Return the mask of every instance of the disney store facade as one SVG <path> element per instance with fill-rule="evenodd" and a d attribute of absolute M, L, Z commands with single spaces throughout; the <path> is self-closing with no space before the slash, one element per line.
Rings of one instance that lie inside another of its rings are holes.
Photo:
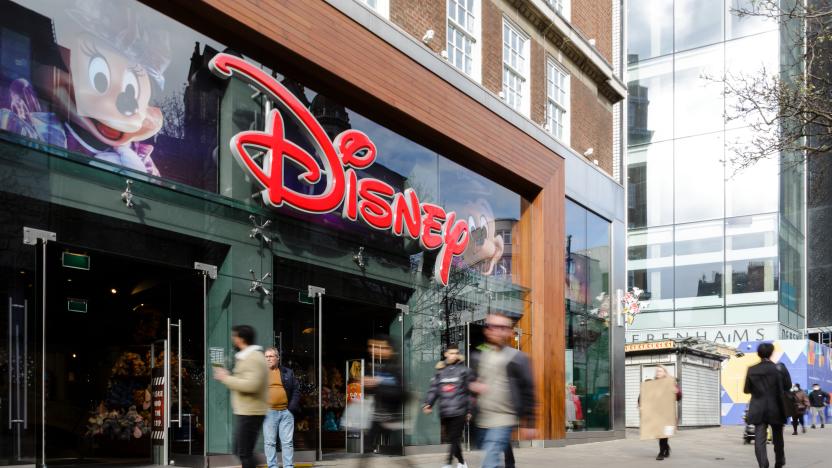
<path fill-rule="evenodd" d="M 344 407 L 362 395 L 361 376 L 371 374 L 377 360 L 366 340 L 379 333 L 391 335 L 401 361 L 407 395 L 401 440 L 384 441 L 392 453 L 436 446 L 443 441 L 437 417 L 421 415 L 418 402 L 446 343 L 459 343 L 466 354 L 482 342 L 481 324 L 488 310 L 499 310 L 518 319 L 514 344 L 532 356 L 540 406 L 539 435 L 543 443 L 588 430 L 610 435 L 623 428 L 623 392 L 615 391 L 616 306 L 610 298 L 619 281 L 613 271 L 616 230 L 609 221 L 565 197 L 565 160 L 397 52 L 324 2 L 287 6 L 283 17 L 274 11 L 259 12 L 273 24 L 287 26 L 296 11 L 338 25 L 309 46 L 309 31 L 278 33 L 242 27 L 255 13 L 254 7 L 221 2 L 200 7 L 188 2 L 1 0 L 0 31 L 0 297 L 5 311 L 0 330 L 0 368 L 2 372 L 0 466 L 147 463 L 186 466 L 228 465 L 231 449 L 231 409 L 227 390 L 210 378 L 211 364 L 232 365 L 229 331 L 233 324 L 253 324 L 260 345 L 276 347 L 300 380 L 303 413 L 296 416 L 295 445 L 300 458 L 317 459 L 363 450 L 361 432 L 344 426 Z M 448 124 L 438 109 L 471 117 L 476 126 Z M 413 77 L 404 88 L 377 78 L 398 72 Z M 432 95 L 426 106 L 410 101 Z"/>

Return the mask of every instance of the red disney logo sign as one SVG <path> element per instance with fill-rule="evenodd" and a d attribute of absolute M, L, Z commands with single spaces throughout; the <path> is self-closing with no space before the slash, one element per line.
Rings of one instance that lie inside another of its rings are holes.
<path fill-rule="evenodd" d="M 469 239 L 469 225 L 463 220 L 456 220 L 456 212 L 446 212 L 441 206 L 421 202 L 412 188 L 398 193 L 389 184 L 374 178 L 358 178 L 355 170 L 366 168 L 373 164 L 376 156 L 376 147 L 367 135 L 357 130 L 345 130 L 331 142 L 321 125 L 301 102 L 275 79 L 252 64 L 238 57 L 221 53 L 210 61 L 209 67 L 218 77 L 227 78 L 236 75 L 282 103 L 294 114 L 310 134 L 323 166 L 308 152 L 285 138 L 283 118 L 277 109 L 272 110 L 267 117 L 264 131 L 242 131 L 230 139 L 230 147 L 237 160 L 263 187 L 262 196 L 265 203 L 275 207 L 286 205 L 305 212 L 322 214 L 331 212 L 341 207 L 343 216 L 354 221 L 360 219 L 375 229 L 389 230 L 395 235 L 418 239 L 422 248 L 426 250 L 440 249 L 434 271 L 435 280 L 447 286 L 452 258 L 465 252 Z M 325 187 L 321 194 L 311 195 L 295 191 L 284 184 L 284 163 L 288 159 L 306 171 L 299 178 L 310 184 L 318 184 L 325 177 Z M 261 165 L 254 160 L 251 150 L 265 153 Z"/>

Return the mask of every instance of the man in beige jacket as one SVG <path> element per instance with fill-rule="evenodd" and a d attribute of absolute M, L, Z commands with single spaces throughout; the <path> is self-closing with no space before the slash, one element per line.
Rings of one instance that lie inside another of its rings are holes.
<path fill-rule="evenodd" d="M 225 368 L 214 368 L 214 378 L 228 387 L 231 392 L 232 407 L 235 417 L 234 450 L 241 462 L 242 468 L 257 468 L 253 452 L 263 424 L 264 417 L 268 410 L 268 369 L 262 347 L 253 344 L 255 340 L 255 330 L 249 325 L 237 325 L 232 328 L 232 345 L 240 351 L 235 354 L 236 360 L 232 374 Z"/>

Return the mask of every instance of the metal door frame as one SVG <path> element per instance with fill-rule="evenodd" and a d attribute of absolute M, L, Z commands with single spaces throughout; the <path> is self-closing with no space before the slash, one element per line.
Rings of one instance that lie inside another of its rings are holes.
<path fill-rule="evenodd" d="M 313 303 L 317 305 L 317 322 L 316 339 L 317 343 L 316 350 L 317 355 L 315 360 L 317 368 L 317 380 L 316 384 L 318 397 L 317 438 L 316 460 L 320 462 L 323 458 L 322 445 L 322 423 L 323 419 L 322 404 L 322 341 L 323 336 L 322 331 L 322 300 L 325 293 L 325 288 L 311 285 L 308 285 L 308 297 L 313 298 Z"/>
<path fill-rule="evenodd" d="M 23 227 L 23 243 L 38 248 L 37 252 L 40 262 L 35 264 L 40 270 L 40 285 L 41 345 L 40 349 L 41 355 L 40 370 L 41 388 L 40 401 L 41 405 L 40 432 L 40 463 L 36 462 L 36 466 L 47 468 L 46 457 L 46 379 L 42 377 L 46 367 L 46 322 L 47 274 L 47 249 L 50 242 L 57 243 L 57 233 L 35 228 Z M 164 465 L 172 464 L 169 435 L 172 421 L 181 427 L 181 412 L 182 397 L 181 373 L 182 359 L 178 360 L 179 373 L 178 378 L 178 419 L 172 420 L 170 408 L 170 350 L 171 326 L 177 326 L 179 351 L 181 355 L 182 333 L 182 322 L 180 318 L 173 325 L 168 315 L 167 320 L 167 340 L 160 340 L 165 342 L 165 403 L 166 407 L 165 418 L 165 424 Z M 203 354 L 204 380 L 208 376 L 207 361 L 207 278 L 216 279 L 217 275 L 217 267 L 209 264 L 195 262 L 193 269 L 202 272 L 203 280 L 202 306 L 203 312 Z M 207 466 L 207 442 L 203 440 L 202 466 Z M 207 405 L 207 384 L 203 381 L 203 406 Z M 116 252 L 104 252 L 113 255 L 120 255 Z M 151 450 L 151 460 L 153 455 Z"/>

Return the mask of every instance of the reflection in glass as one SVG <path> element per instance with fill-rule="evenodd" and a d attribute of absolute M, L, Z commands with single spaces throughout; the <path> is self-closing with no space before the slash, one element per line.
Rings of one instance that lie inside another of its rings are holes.
<path fill-rule="evenodd" d="M 696 135 L 724 129 L 724 109 L 723 86 L 720 81 L 723 75 L 723 44 L 676 54 L 674 67 L 675 89 L 679 91 L 674 94 L 675 128 L 674 138 L 692 135 Z"/>
<path fill-rule="evenodd" d="M 675 267 L 675 307 L 680 308 L 689 308 L 707 306 L 722 306 L 724 252 L 723 251 L 723 220 L 695 224 L 679 225 L 675 226 L 675 238 L 676 252 L 674 257 Z"/>
<path fill-rule="evenodd" d="M 649 226 L 673 224 L 673 145 L 671 141 L 642 146 L 628 148 L 628 218 L 629 228 L 639 228 Z"/>
<path fill-rule="evenodd" d="M 778 29 L 777 20 L 763 16 L 756 16 L 752 14 L 740 14 L 744 12 L 753 13 L 761 13 L 765 14 L 768 11 L 762 6 L 762 2 L 751 0 L 726 0 L 726 39 L 731 39 L 755 34 L 766 31 L 774 30 Z M 768 50 L 761 47 L 757 50 Z"/>
<path fill-rule="evenodd" d="M 630 3 L 628 13 L 628 63 L 632 63 L 673 52 L 673 0 L 643 0 Z"/>
<path fill-rule="evenodd" d="M 566 349 L 566 404 L 567 426 L 568 431 L 605 430 L 610 429 L 610 363 L 609 318 L 611 301 L 609 295 L 610 267 L 609 222 L 589 212 L 581 206 L 567 200 L 566 205 Z"/>
<path fill-rule="evenodd" d="M 645 311 L 653 311 L 673 308 L 674 287 L 673 280 L 673 231 L 671 226 L 632 231 L 628 235 L 628 290 L 637 287 L 644 291 L 641 299 L 648 304 Z M 642 312 L 635 319 L 634 325 L 641 321 Z"/>
<path fill-rule="evenodd" d="M 672 57 L 663 57 L 640 63 L 636 66 L 631 66 L 629 70 L 628 95 L 628 144 L 635 145 L 656 141 L 667 140 L 673 137 L 673 82 Z"/>
<path fill-rule="evenodd" d="M 696 326 L 715 325 L 724 323 L 724 309 L 720 307 L 721 308 L 681 310 L 677 310 L 675 313 L 675 327 Z"/>
<path fill-rule="evenodd" d="M 4 15 L 16 21 L 4 23 L 0 48 L 0 130 L 88 157 L 91 165 L 112 169 L 116 166 L 147 175 L 165 178 L 210 191 L 217 190 L 217 112 L 221 88 L 205 65 L 220 49 L 217 43 L 136 2 L 113 2 L 94 0 L 56 3 L 45 0 L 30 0 L 21 5 L 4 1 Z"/>
<path fill-rule="evenodd" d="M 753 135 L 749 129 L 726 132 L 726 179 L 725 183 L 726 215 L 730 217 L 762 213 L 776 212 L 778 208 L 779 192 L 779 173 L 780 167 L 779 158 L 774 156 L 756 161 L 747 167 L 742 167 L 743 160 L 737 158 L 736 151 L 744 151 Z"/>
<path fill-rule="evenodd" d="M 724 9 L 723 0 L 676 0 L 674 13 L 675 45 L 675 51 L 682 51 L 723 41 L 723 13 Z"/>
<path fill-rule="evenodd" d="M 730 86 L 743 86 L 745 80 L 756 80 L 765 75 L 770 78 L 777 77 L 780 72 L 780 36 L 779 31 L 775 30 L 766 33 L 731 41 L 725 43 L 725 64 L 726 84 Z M 764 115 L 757 111 L 746 113 L 738 110 L 740 106 L 747 106 L 751 103 L 739 101 L 733 93 L 725 95 L 726 128 L 736 128 L 751 125 L 773 117 L 772 112 L 768 111 Z"/>
<path fill-rule="evenodd" d="M 726 300 L 728 305 L 747 303 L 776 302 L 779 276 L 777 260 L 777 214 L 726 219 Z"/>
<path fill-rule="evenodd" d="M 675 222 L 679 223 L 721 218 L 724 214 L 724 195 L 723 142 L 722 133 L 674 140 L 674 182 Z"/>

